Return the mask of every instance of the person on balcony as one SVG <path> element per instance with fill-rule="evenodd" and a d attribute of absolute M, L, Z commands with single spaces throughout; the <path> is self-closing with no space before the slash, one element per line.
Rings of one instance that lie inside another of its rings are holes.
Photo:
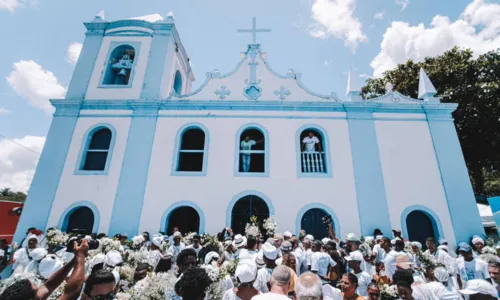
<path fill-rule="evenodd" d="M 302 141 L 302 152 L 308 152 L 310 153 L 318 151 L 318 152 L 322 152 L 322 148 L 320 140 L 313 134 L 315 133 L 311 131 L 308 134 Z"/>
<path fill-rule="evenodd" d="M 259 141 L 252 140 L 250 136 L 245 136 L 245 138 L 241 143 L 240 145 L 241 151 L 240 151 L 242 159 L 242 171 L 246 173 L 250 171 L 251 155 L 252 147 L 264 141 L 264 139 L 263 139 Z"/>

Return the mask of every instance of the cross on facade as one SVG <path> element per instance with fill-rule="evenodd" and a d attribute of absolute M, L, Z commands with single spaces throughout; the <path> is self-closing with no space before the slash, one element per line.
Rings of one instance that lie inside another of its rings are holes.
<path fill-rule="evenodd" d="M 256 38 L 257 32 L 271 32 L 271 29 L 257 29 L 256 23 L 256 19 L 257 18 L 253 17 L 253 25 L 252 29 L 240 29 L 236 32 L 243 33 L 252 33 L 252 40 L 253 44 L 257 44 Z"/>

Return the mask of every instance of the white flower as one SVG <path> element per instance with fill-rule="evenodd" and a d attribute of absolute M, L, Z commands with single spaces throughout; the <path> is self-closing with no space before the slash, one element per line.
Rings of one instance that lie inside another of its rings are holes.
<path fill-rule="evenodd" d="M 216 267 L 212 265 L 202 265 L 201 267 L 205 270 L 207 274 L 210 278 L 212 282 L 216 281 L 218 279 L 219 275 L 219 269 Z"/>
<path fill-rule="evenodd" d="M 144 236 L 142 235 L 137 235 L 132 238 L 132 243 L 135 248 L 140 247 L 145 240 Z"/>

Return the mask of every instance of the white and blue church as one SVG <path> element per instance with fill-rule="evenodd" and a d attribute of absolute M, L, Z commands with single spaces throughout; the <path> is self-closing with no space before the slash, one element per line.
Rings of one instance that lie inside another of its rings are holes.
<path fill-rule="evenodd" d="M 321 217 L 331 214 L 337 234 L 343 236 L 350 232 L 367 237 L 378 227 L 387 237 L 392 235 L 391 229 L 401 229 L 404 237 L 421 241 L 429 236 L 446 238 L 451 245 L 468 240 L 472 234 L 484 233 L 452 116 L 457 104 L 440 102 L 435 89 L 424 70 L 420 71 L 419 100 L 398 93 L 388 83 L 386 95 L 363 101 L 357 75 L 350 71 L 345 95 L 319 94 L 307 88 L 301 80 L 301 74 L 291 69 L 283 74 L 273 70 L 262 46 L 254 39 L 257 32 L 270 31 L 255 28 L 240 31 L 253 33 L 253 40 L 241 53 L 232 70 L 207 72 L 199 88 L 193 89 L 192 84 L 195 79 L 187 52 L 182 43 L 173 16 L 156 22 L 132 19 L 109 22 L 100 16 L 85 24 L 87 30 L 83 48 L 64 99 L 51 99 L 55 111 L 46 141 L 14 239 L 21 240 L 30 226 L 42 229 L 57 227 L 67 231 L 82 229 L 89 232 L 113 234 L 126 233 L 131 236 L 144 231 L 170 233 L 174 225 L 183 232 L 216 233 L 228 226 L 241 233 L 251 216 L 257 216 L 260 221 L 274 215 L 282 232 L 286 230 L 298 233 L 301 228 L 318 237 L 327 234 Z"/>

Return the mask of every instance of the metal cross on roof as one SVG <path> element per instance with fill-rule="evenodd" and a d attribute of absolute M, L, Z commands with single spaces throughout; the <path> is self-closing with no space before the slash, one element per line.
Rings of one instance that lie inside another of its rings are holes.
<path fill-rule="evenodd" d="M 236 32 L 243 33 L 252 33 L 253 43 L 253 44 L 257 44 L 256 37 L 257 32 L 271 32 L 271 29 L 257 29 L 256 23 L 256 19 L 257 18 L 253 17 L 253 25 L 252 29 L 240 29 Z"/>

